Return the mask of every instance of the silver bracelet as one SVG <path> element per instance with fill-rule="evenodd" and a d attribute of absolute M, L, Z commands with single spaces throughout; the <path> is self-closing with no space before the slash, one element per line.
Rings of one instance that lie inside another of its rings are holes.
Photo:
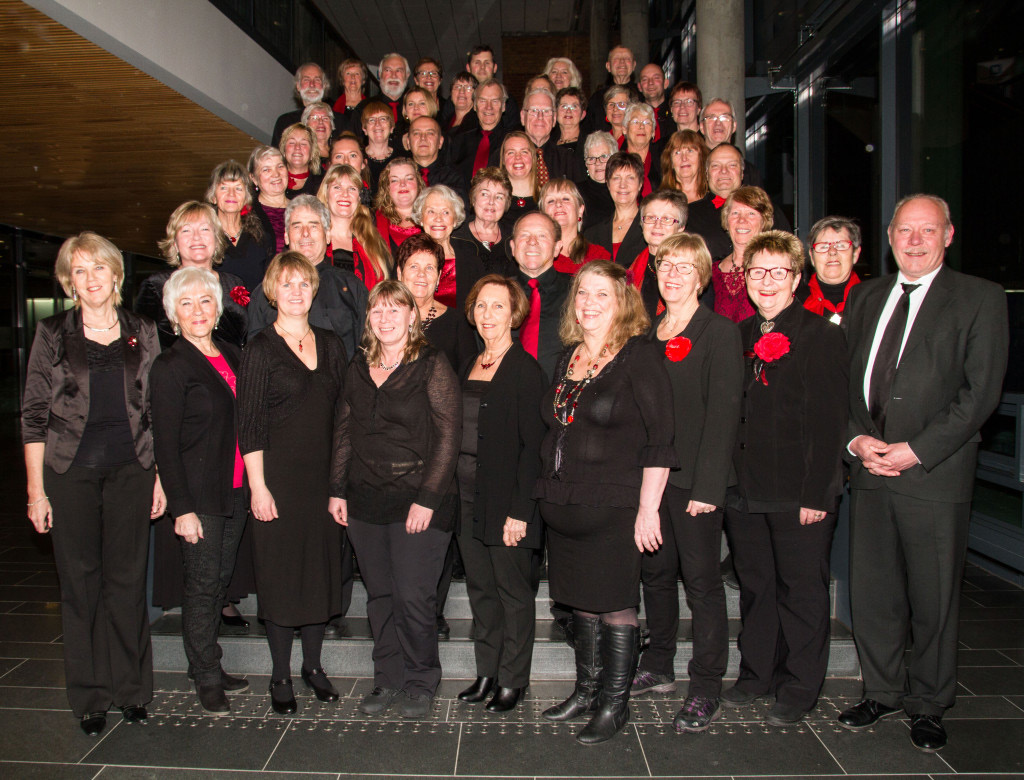
<path fill-rule="evenodd" d="M 48 500 L 48 496 L 44 496 L 41 498 L 34 502 L 31 502 L 27 503 L 27 506 L 30 507 L 42 502 Z"/>

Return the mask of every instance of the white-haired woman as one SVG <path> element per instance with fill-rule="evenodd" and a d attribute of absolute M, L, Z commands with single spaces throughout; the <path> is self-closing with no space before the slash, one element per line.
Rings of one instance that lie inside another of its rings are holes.
<path fill-rule="evenodd" d="M 465 221 L 465 207 L 461 198 L 450 188 L 444 185 L 435 185 L 420 192 L 412 207 L 412 220 L 443 248 L 445 261 L 441 269 L 434 298 L 445 306 L 454 307 L 461 311 L 469 291 L 479 278 L 484 275 L 484 268 L 473 242 L 453 236 L 453 231 Z"/>
<path fill-rule="evenodd" d="M 306 125 L 311 131 L 314 137 L 322 168 L 324 162 L 330 159 L 330 141 L 335 129 L 335 123 L 334 112 L 328 104 L 322 101 L 307 105 L 301 116 L 301 124 Z"/>
<path fill-rule="evenodd" d="M 180 539 L 183 566 L 182 635 L 191 678 L 195 681 L 199 703 L 205 711 L 219 716 L 231 711 L 225 692 L 248 689 L 247 680 L 227 674 L 219 663 L 223 653 L 217 643 L 221 606 L 225 601 L 247 515 L 243 461 L 238 449 L 235 421 L 235 397 L 242 350 L 214 335 L 223 307 L 219 280 L 209 269 L 188 266 L 174 272 L 163 287 L 163 300 L 166 316 L 181 337 L 156 358 L 150 375 L 154 447 L 176 534 Z"/>
<path fill-rule="evenodd" d="M 569 87 L 580 88 L 582 83 L 582 77 L 577 67 L 571 59 L 564 57 L 553 57 L 548 60 L 543 72 L 551 81 L 556 91 Z"/>
<path fill-rule="evenodd" d="M 620 150 L 636 154 L 643 161 L 644 177 L 641 189 L 641 197 L 646 197 L 661 184 L 661 153 L 663 146 L 663 140 L 654 140 L 657 129 L 657 124 L 654 109 L 646 103 L 633 103 L 626 109 L 623 120 L 625 129 L 624 140 L 620 140 Z"/>

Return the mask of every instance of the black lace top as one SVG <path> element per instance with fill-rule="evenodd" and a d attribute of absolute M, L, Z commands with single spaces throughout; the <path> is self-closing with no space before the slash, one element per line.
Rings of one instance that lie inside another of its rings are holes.
<path fill-rule="evenodd" d="M 404 522 L 412 502 L 436 511 L 430 526 L 450 531 L 452 520 L 448 505 L 454 506 L 455 483 L 454 474 L 462 437 L 462 399 L 457 377 L 443 354 L 430 346 L 423 348 L 417 360 L 399 365 L 379 388 L 371 378 L 364 352 L 356 356 L 348 369 L 339 424 L 336 429 L 330 495 L 348 499 L 350 516 L 361 521 L 377 523 Z M 445 511 L 437 512 L 444 502 Z"/>
<path fill-rule="evenodd" d="M 91 340 L 86 340 L 87 359 L 89 370 L 89 416 L 73 465 L 77 466 L 98 468 L 124 465 L 135 461 L 137 457 L 125 401 L 124 342 L 121 337 L 106 346 Z"/>

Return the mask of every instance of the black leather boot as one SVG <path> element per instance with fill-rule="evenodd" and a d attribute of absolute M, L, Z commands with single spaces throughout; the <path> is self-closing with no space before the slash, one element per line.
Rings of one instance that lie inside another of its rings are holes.
<path fill-rule="evenodd" d="M 603 625 L 598 617 L 583 617 L 577 614 L 573 619 L 575 640 L 574 645 L 576 665 L 576 685 L 573 693 L 567 700 L 544 711 L 543 715 L 547 720 L 559 722 L 570 720 L 596 709 L 600 690 L 601 668 L 600 642 L 601 633 L 609 628 Z"/>
<path fill-rule="evenodd" d="M 603 625 L 600 646 L 603 666 L 599 706 L 591 721 L 577 734 L 577 741 L 587 745 L 600 743 L 609 740 L 628 723 L 630 716 L 628 703 L 630 688 L 638 663 L 639 627 L 626 625 Z"/>

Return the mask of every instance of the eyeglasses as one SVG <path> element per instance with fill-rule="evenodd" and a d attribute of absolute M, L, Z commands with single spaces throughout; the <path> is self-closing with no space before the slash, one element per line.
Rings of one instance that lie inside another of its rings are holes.
<path fill-rule="evenodd" d="M 646 215 L 641 218 L 641 223 L 648 225 L 658 225 L 671 226 L 680 223 L 681 220 L 668 216 L 659 217 L 654 215 Z"/>
<path fill-rule="evenodd" d="M 310 122 L 322 122 L 329 123 L 329 118 L 325 115 L 314 115 L 309 115 L 308 120 Z"/>
<path fill-rule="evenodd" d="M 365 121 L 366 123 L 371 125 L 375 124 L 386 123 L 390 122 L 391 120 L 388 116 L 384 115 L 379 115 L 368 117 Z"/>
<path fill-rule="evenodd" d="M 695 268 L 695 264 L 688 262 L 682 262 L 674 263 L 668 260 L 662 260 L 657 263 L 656 267 L 659 272 L 667 274 L 674 269 L 677 274 L 682 275 L 688 275 L 692 274 Z"/>
<path fill-rule="evenodd" d="M 475 86 L 465 83 L 457 83 L 452 86 L 453 91 L 466 92 L 472 92 Z"/>
<path fill-rule="evenodd" d="M 419 77 L 427 77 L 425 76 L 433 77 L 437 77 L 440 73 L 436 70 L 428 70 L 424 71 L 418 71 L 415 75 Z"/>
<path fill-rule="evenodd" d="M 530 108 L 525 112 L 534 118 L 545 118 L 551 116 L 553 113 L 552 109 L 534 108 Z"/>
<path fill-rule="evenodd" d="M 704 116 L 704 121 L 711 122 L 732 122 L 734 119 L 733 115 L 728 114 L 713 115 L 709 114 Z"/>
<path fill-rule="evenodd" d="M 614 107 L 620 110 L 624 110 L 631 104 L 627 101 L 621 101 L 617 102 L 613 101 L 606 104 L 606 107 L 610 109 L 610 108 Z"/>
<path fill-rule="evenodd" d="M 671 101 L 670 106 L 672 108 L 677 108 L 690 107 L 697 104 L 697 100 L 690 98 L 685 99 L 678 99 Z"/>
<path fill-rule="evenodd" d="M 581 107 L 577 105 L 568 104 L 564 104 L 559 106 L 559 111 L 566 113 L 576 113 L 580 111 Z"/>
<path fill-rule="evenodd" d="M 829 253 L 833 248 L 838 252 L 846 251 L 852 248 L 853 242 L 849 240 L 842 240 L 833 242 L 817 242 L 812 245 L 814 253 L 823 254 Z"/>
<path fill-rule="evenodd" d="M 602 155 L 594 156 L 586 156 L 584 159 L 586 164 L 590 165 L 599 163 L 607 161 L 611 155 L 607 154 Z"/>
<path fill-rule="evenodd" d="M 785 267 L 774 267 L 770 268 L 756 267 L 745 269 L 746 276 L 751 280 L 758 281 L 762 280 L 769 274 L 774 281 L 785 281 L 791 272 L 793 272 L 791 268 Z"/>
<path fill-rule="evenodd" d="M 653 125 L 653 121 L 646 119 L 634 119 L 630 120 L 628 124 L 633 127 L 638 127 L 645 126 L 649 127 Z"/>

